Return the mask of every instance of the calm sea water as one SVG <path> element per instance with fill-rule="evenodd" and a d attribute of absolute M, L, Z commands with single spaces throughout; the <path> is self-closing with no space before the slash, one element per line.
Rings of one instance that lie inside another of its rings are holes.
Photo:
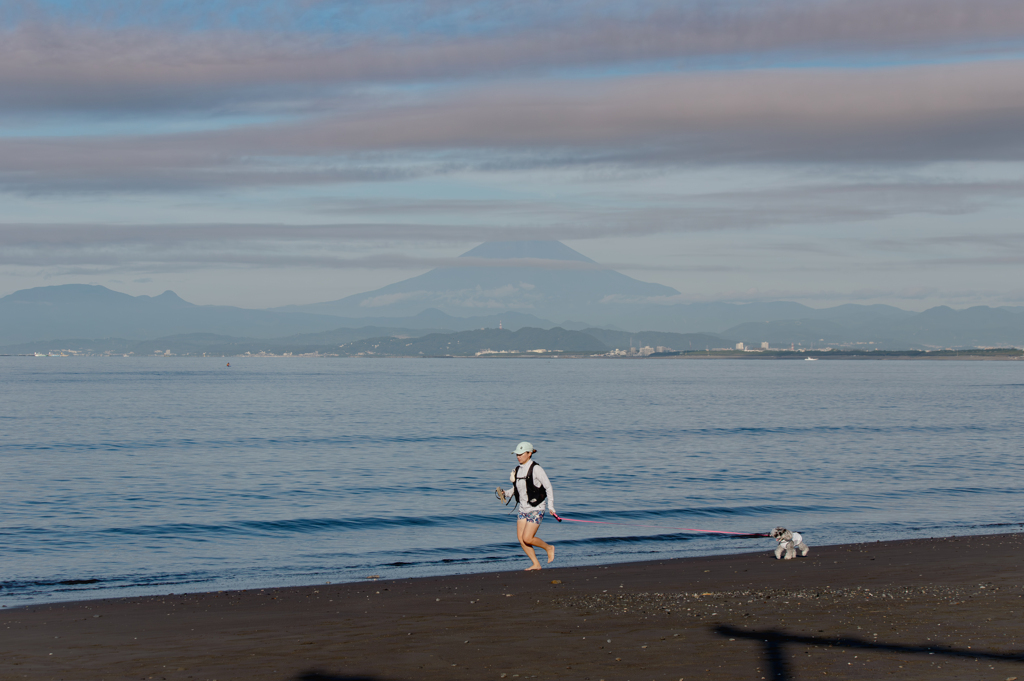
<path fill-rule="evenodd" d="M 533 442 L 555 485 L 557 508 L 564 517 L 622 523 L 613 525 L 544 522 L 541 535 L 556 543 L 561 566 L 771 549 L 774 541 L 680 532 L 677 527 L 762 533 L 779 524 L 802 531 L 809 544 L 1018 531 L 1024 518 L 1023 362 L 725 361 L 231 359 L 165 358 L 0 358 L 0 603 L 10 606 L 43 601 L 284 585 L 515 569 L 527 565 L 515 540 L 514 519 L 491 493 L 516 464 L 510 452 L 521 438 Z"/>

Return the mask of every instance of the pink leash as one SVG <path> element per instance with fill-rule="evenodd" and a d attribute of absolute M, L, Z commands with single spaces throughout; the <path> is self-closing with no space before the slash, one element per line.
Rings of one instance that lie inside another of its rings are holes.
<path fill-rule="evenodd" d="M 741 535 L 749 537 L 766 537 L 770 535 L 760 533 L 753 533 L 709 530 L 690 528 L 682 528 L 625 523 L 619 523 L 608 521 L 602 521 L 584 520 L 560 517 L 556 514 L 551 514 L 560 522 L 564 520 L 572 522 L 599 524 L 608 524 L 632 527 L 638 527 L 664 529 L 689 532 L 734 535 Z"/>

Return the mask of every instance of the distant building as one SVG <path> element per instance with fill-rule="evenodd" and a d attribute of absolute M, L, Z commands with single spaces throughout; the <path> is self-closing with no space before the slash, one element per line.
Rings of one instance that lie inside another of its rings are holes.
<path fill-rule="evenodd" d="M 761 348 L 765 350 L 769 349 L 769 342 L 765 341 L 764 341 L 762 342 L 761 343 Z"/>
<path fill-rule="evenodd" d="M 741 351 L 745 349 L 744 342 L 740 342 L 735 345 L 735 349 L 737 350 L 741 350 Z"/>
<path fill-rule="evenodd" d="M 639 349 L 638 354 L 645 357 L 655 353 L 655 349 L 649 346 L 644 346 Z"/>
<path fill-rule="evenodd" d="M 669 347 L 665 346 L 656 346 L 656 352 L 659 353 L 668 353 L 673 352 L 673 349 Z"/>

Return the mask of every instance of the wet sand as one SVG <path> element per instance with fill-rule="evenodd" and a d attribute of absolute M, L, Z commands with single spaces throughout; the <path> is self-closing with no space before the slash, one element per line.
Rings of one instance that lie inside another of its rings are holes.
<path fill-rule="evenodd" d="M 700 679 L 965 679 L 1024 679 L 1024 533 L 816 547 L 806 559 L 775 561 L 770 540 L 750 540 L 757 553 L 576 568 L 548 568 L 539 572 L 513 572 L 291 588 L 89 601 L 0 610 L 0 679 L 335 680 L 456 679 L 522 681 L 529 679 L 627 680 Z"/>

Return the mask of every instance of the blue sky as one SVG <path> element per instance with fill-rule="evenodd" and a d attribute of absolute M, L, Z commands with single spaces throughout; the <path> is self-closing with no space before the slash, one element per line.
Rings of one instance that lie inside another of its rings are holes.
<path fill-rule="evenodd" d="M 31 286 L 92 282 L 137 295 L 173 290 L 192 302 L 262 307 L 337 299 L 418 274 L 488 239 L 552 238 L 634 277 L 675 287 L 684 301 L 796 300 L 814 306 L 882 302 L 904 307 L 1024 304 L 1022 194 L 1024 183 L 1024 3 L 1014 0 L 727 0 L 707 1 L 335 2 L 314 0 L 263 2 L 0 2 L 0 295 Z"/>

